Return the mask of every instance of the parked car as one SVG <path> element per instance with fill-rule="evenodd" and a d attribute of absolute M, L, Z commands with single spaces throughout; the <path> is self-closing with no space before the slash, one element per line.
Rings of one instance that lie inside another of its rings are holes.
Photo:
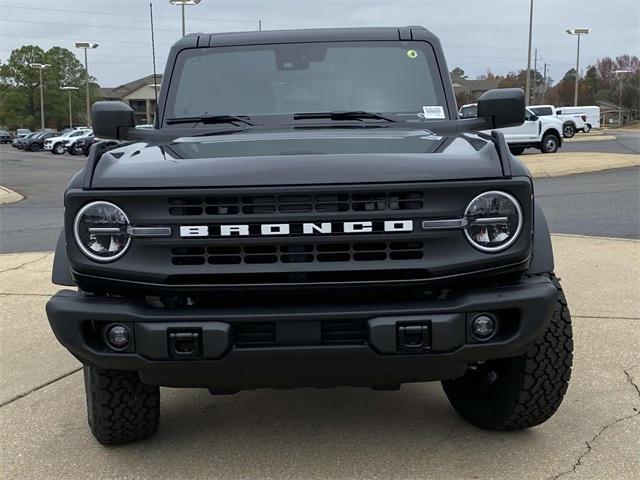
<path fill-rule="evenodd" d="M 601 128 L 601 124 L 600 120 L 601 116 L 601 112 L 600 107 L 596 106 L 580 106 L 576 107 L 570 106 L 572 107 L 562 107 L 557 109 L 557 113 L 562 114 L 582 114 L 586 115 L 586 125 L 583 131 L 587 133 L 594 128 Z"/>
<path fill-rule="evenodd" d="M 16 131 L 16 135 L 11 144 L 13 147 L 17 148 L 20 140 L 26 137 L 32 133 L 30 130 L 26 129 L 17 129 Z"/>
<path fill-rule="evenodd" d="M 44 143 L 47 139 L 57 135 L 57 132 L 40 132 L 39 134 L 32 137 L 26 140 L 23 144 L 21 149 L 26 151 L 37 152 L 43 149 Z"/>
<path fill-rule="evenodd" d="M 17 136 L 15 140 L 12 144 L 13 147 L 18 149 L 22 149 L 24 144 L 30 139 L 38 135 L 43 132 L 31 132 L 27 134 L 23 134 L 22 136 Z"/>
<path fill-rule="evenodd" d="M 562 146 L 563 130 L 563 122 L 556 118 L 551 116 L 546 116 L 538 117 L 531 109 L 526 108 L 525 122 L 520 126 L 497 129 L 503 133 L 511 152 L 515 155 L 519 155 L 523 153 L 526 148 L 537 148 L 543 153 L 554 153 Z M 459 111 L 460 119 L 473 118 L 477 116 L 477 104 L 469 104 L 461 107 Z"/>
<path fill-rule="evenodd" d="M 53 137 L 48 139 L 47 140 L 44 145 L 44 149 L 52 153 L 57 155 L 65 153 L 66 149 L 66 141 L 72 138 L 88 136 L 93 132 L 89 129 L 79 129 L 77 130 L 71 130 L 62 135 Z"/>
<path fill-rule="evenodd" d="M 563 124 L 562 130 L 564 138 L 571 138 L 579 131 L 587 133 L 590 131 L 591 127 L 587 125 L 586 120 L 587 118 L 585 112 L 571 113 L 565 113 L 561 110 L 557 109 L 552 105 L 535 105 L 527 107 L 538 117 L 557 117 Z"/>
<path fill-rule="evenodd" d="M 13 138 L 11 134 L 8 131 L 4 130 L 0 130 L 0 144 L 11 143 Z"/>
<path fill-rule="evenodd" d="M 68 153 L 72 155 L 79 155 L 84 154 L 86 157 L 92 144 L 99 140 L 93 135 L 88 136 L 82 137 L 75 139 L 75 141 L 70 140 L 66 141 L 69 142 L 66 147 Z"/>
<path fill-rule="evenodd" d="M 459 115 L 460 119 L 464 119 L 473 118 L 477 117 L 477 104 L 469 104 L 467 105 L 463 105 L 459 110 Z"/>

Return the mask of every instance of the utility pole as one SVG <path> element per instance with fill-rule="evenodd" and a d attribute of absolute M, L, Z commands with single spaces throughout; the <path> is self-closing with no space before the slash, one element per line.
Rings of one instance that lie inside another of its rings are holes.
<path fill-rule="evenodd" d="M 259 31 L 262 31 L 262 23 L 261 19 L 259 19 L 258 28 Z"/>
<path fill-rule="evenodd" d="M 528 50 L 528 54 L 526 76 L 526 84 L 525 99 L 526 105 L 530 105 L 530 93 L 531 87 L 530 82 L 531 60 L 532 37 L 533 19 L 533 0 L 530 0 L 530 8 L 529 29 Z"/>
<path fill-rule="evenodd" d="M 535 49 L 534 60 L 534 70 L 533 81 L 532 96 L 534 103 L 537 95 L 537 48 Z"/>
<path fill-rule="evenodd" d="M 611 72 L 617 75 L 619 80 L 618 82 L 619 98 L 618 112 L 619 110 L 618 119 L 618 127 L 622 126 L 622 112 L 623 108 L 622 103 L 623 81 L 623 77 L 619 76 L 622 74 L 633 73 L 633 71 L 629 69 L 618 69 Z"/>
<path fill-rule="evenodd" d="M 547 68 L 548 64 L 546 63 L 544 63 L 543 86 L 543 99 L 542 103 L 544 103 L 546 102 L 547 82 Z"/>
<path fill-rule="evenodd" d="M 73 86 L 63 86 L 62 85 L 61 90 L 66 90 L 68 91 L 69 109 L 69 128 L 72 128 L 72 122 L 73 124 L 72 117 L 72 112 L 71 91 L 73 90 L 77 90 L 80 88 Z"/>

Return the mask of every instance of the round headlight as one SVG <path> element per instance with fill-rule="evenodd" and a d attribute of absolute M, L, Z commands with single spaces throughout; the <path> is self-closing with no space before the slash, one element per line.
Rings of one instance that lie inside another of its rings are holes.
<path fill-rule="evenodd" d="M 113 261 L 124 255 L 132 239 L 126 234 L 129 221 L 124 211 L 112 203 L 101 201 L 96 201 L 83 206 L 76 216 L 74 223 L 74 233 L 77 244 L 83 253 L 92 260 L 103 262 Z"/>
<path fill-rule="evenodd" d="M 517 239 L 522 229 L 523 223 L 522 210 L 517 200 L 508 193 L 497 191 L 490 191 L 479 195 L 470 202 L 465 212 L 466 225 L 465 230 L 465 235 L 472 245 L 483 252 L 496 252 L 504 250 L 513 244 Z"/>

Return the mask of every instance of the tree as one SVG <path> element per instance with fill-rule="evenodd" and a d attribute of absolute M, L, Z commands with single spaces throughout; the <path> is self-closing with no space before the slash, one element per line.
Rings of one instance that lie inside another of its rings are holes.
<path fill-rule="evenodd" d="M 38 46 L 24 46 L 11 52 L 8 62 L 0 67 L 0 82 L 2 86 L 3 97 L 0 106 L 0 123 L 10 128 L 22 124 L 30 128 L 34 126 L 36 121 L 36 110 L 40 108 L 36 97 L 39 93 L 39 73 L 28 65 L 32 63 L 38 63 L 43 61 L 45 52 Z"/>
<path fill-rule="evenodd" d="M 452 77 L 457 78 L 467 78 L 463 69 L 459 67 L 455 67 L 450 73 Z"/>
<path fill-rule="evenodd" d="M 13 129 L 21 127 L 36 128 L 40 127 L 40 83 L 38 70 L 30 67 L 31 63 L 51 64 L 43 72 L 43 86 L 45 101 L 45 123 L 47 127 L 56 128 L 67 126 L 69 121 L 68 104 L 68 92 L 60 90 L 62 85 L 80 87 L 84 85 L 84 67 L 71 51 L 60 47 L 54 47 L 46 51 L 37 46 L 27 45 L 12 51 L 7 63 L 0 66 L 0 125 Z M 72 108 L 74 123 L 85 122 L 83 88 L 78 92 L 72 91 Z M 99 98 L 99 87 L 91 77 L 90 97 L 94 101 Z"/>

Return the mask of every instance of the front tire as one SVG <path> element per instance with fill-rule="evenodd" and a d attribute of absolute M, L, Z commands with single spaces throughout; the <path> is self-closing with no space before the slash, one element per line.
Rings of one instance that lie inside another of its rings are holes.
<path fill-rule="evenodd" d="M 511 146 L 509 148 L 511 153 L 516 156 L 521 155 L 524 153 L 525 149 L 525 147 Z"/>
<path fill-rule="evenodd" d="M 41 149 L 40 145 L 35 143 L 31 145 L 29 149 L 32 152 L 39 152 Z"/>
<path fill-rule="evenodd" d="M 560 143 L 560 139 L 556 134 L 552 133 L 546 133 L 543 137 L 541 142 L 540 149 L 543 153 L 556 153 L 559 147 Z"/>
<path fill-rule="evenodd" d="M 568 123 L 563 126 L 563 136 L 566 138 L 572 138 L 576 133 L 576 128 L 574 124 Z"/>
<path fill-rule="evenodd" d="M 522 355 L 518 357 L 488 361 L 480 364 L 458 379 L 442 381 L 444 390 L 454 409 L 466 420 L 477 427 L 488 430 L 505 431 L 525 429 L 544 423 L 557 411 L 567 390 L 571 373 L 573 344 L 570 312 L 559 281 L 551 272 L 549 277 L 558 290 L 558 300 L 550 323 L 544 334 Z"/>
<path fill-rule="evenodd" d="M 84 366 L 84 375 L 88 420 L 91 431 L 97 440 L 104 445 L 117 445 L 146 439 L 152 437 L 156 433 L 159 422 L 160 398 L 159 387 L 143 384 L 136 372 L 98 369 L 94 367 Z"/>
<path fill-rule="evenodd" d="M 585 126 L 583 128 L 583 133 L 589 133 L 592 129 L 591 125 L 589 124 L 585 124 Z"/>
<path fill-rule="evenodd" d="M 53 146 L 52 151 L 53 154 L 60 155 L 65 153 L 65 148 L 64 144 L 60 143 L 58 143 Z"/>

